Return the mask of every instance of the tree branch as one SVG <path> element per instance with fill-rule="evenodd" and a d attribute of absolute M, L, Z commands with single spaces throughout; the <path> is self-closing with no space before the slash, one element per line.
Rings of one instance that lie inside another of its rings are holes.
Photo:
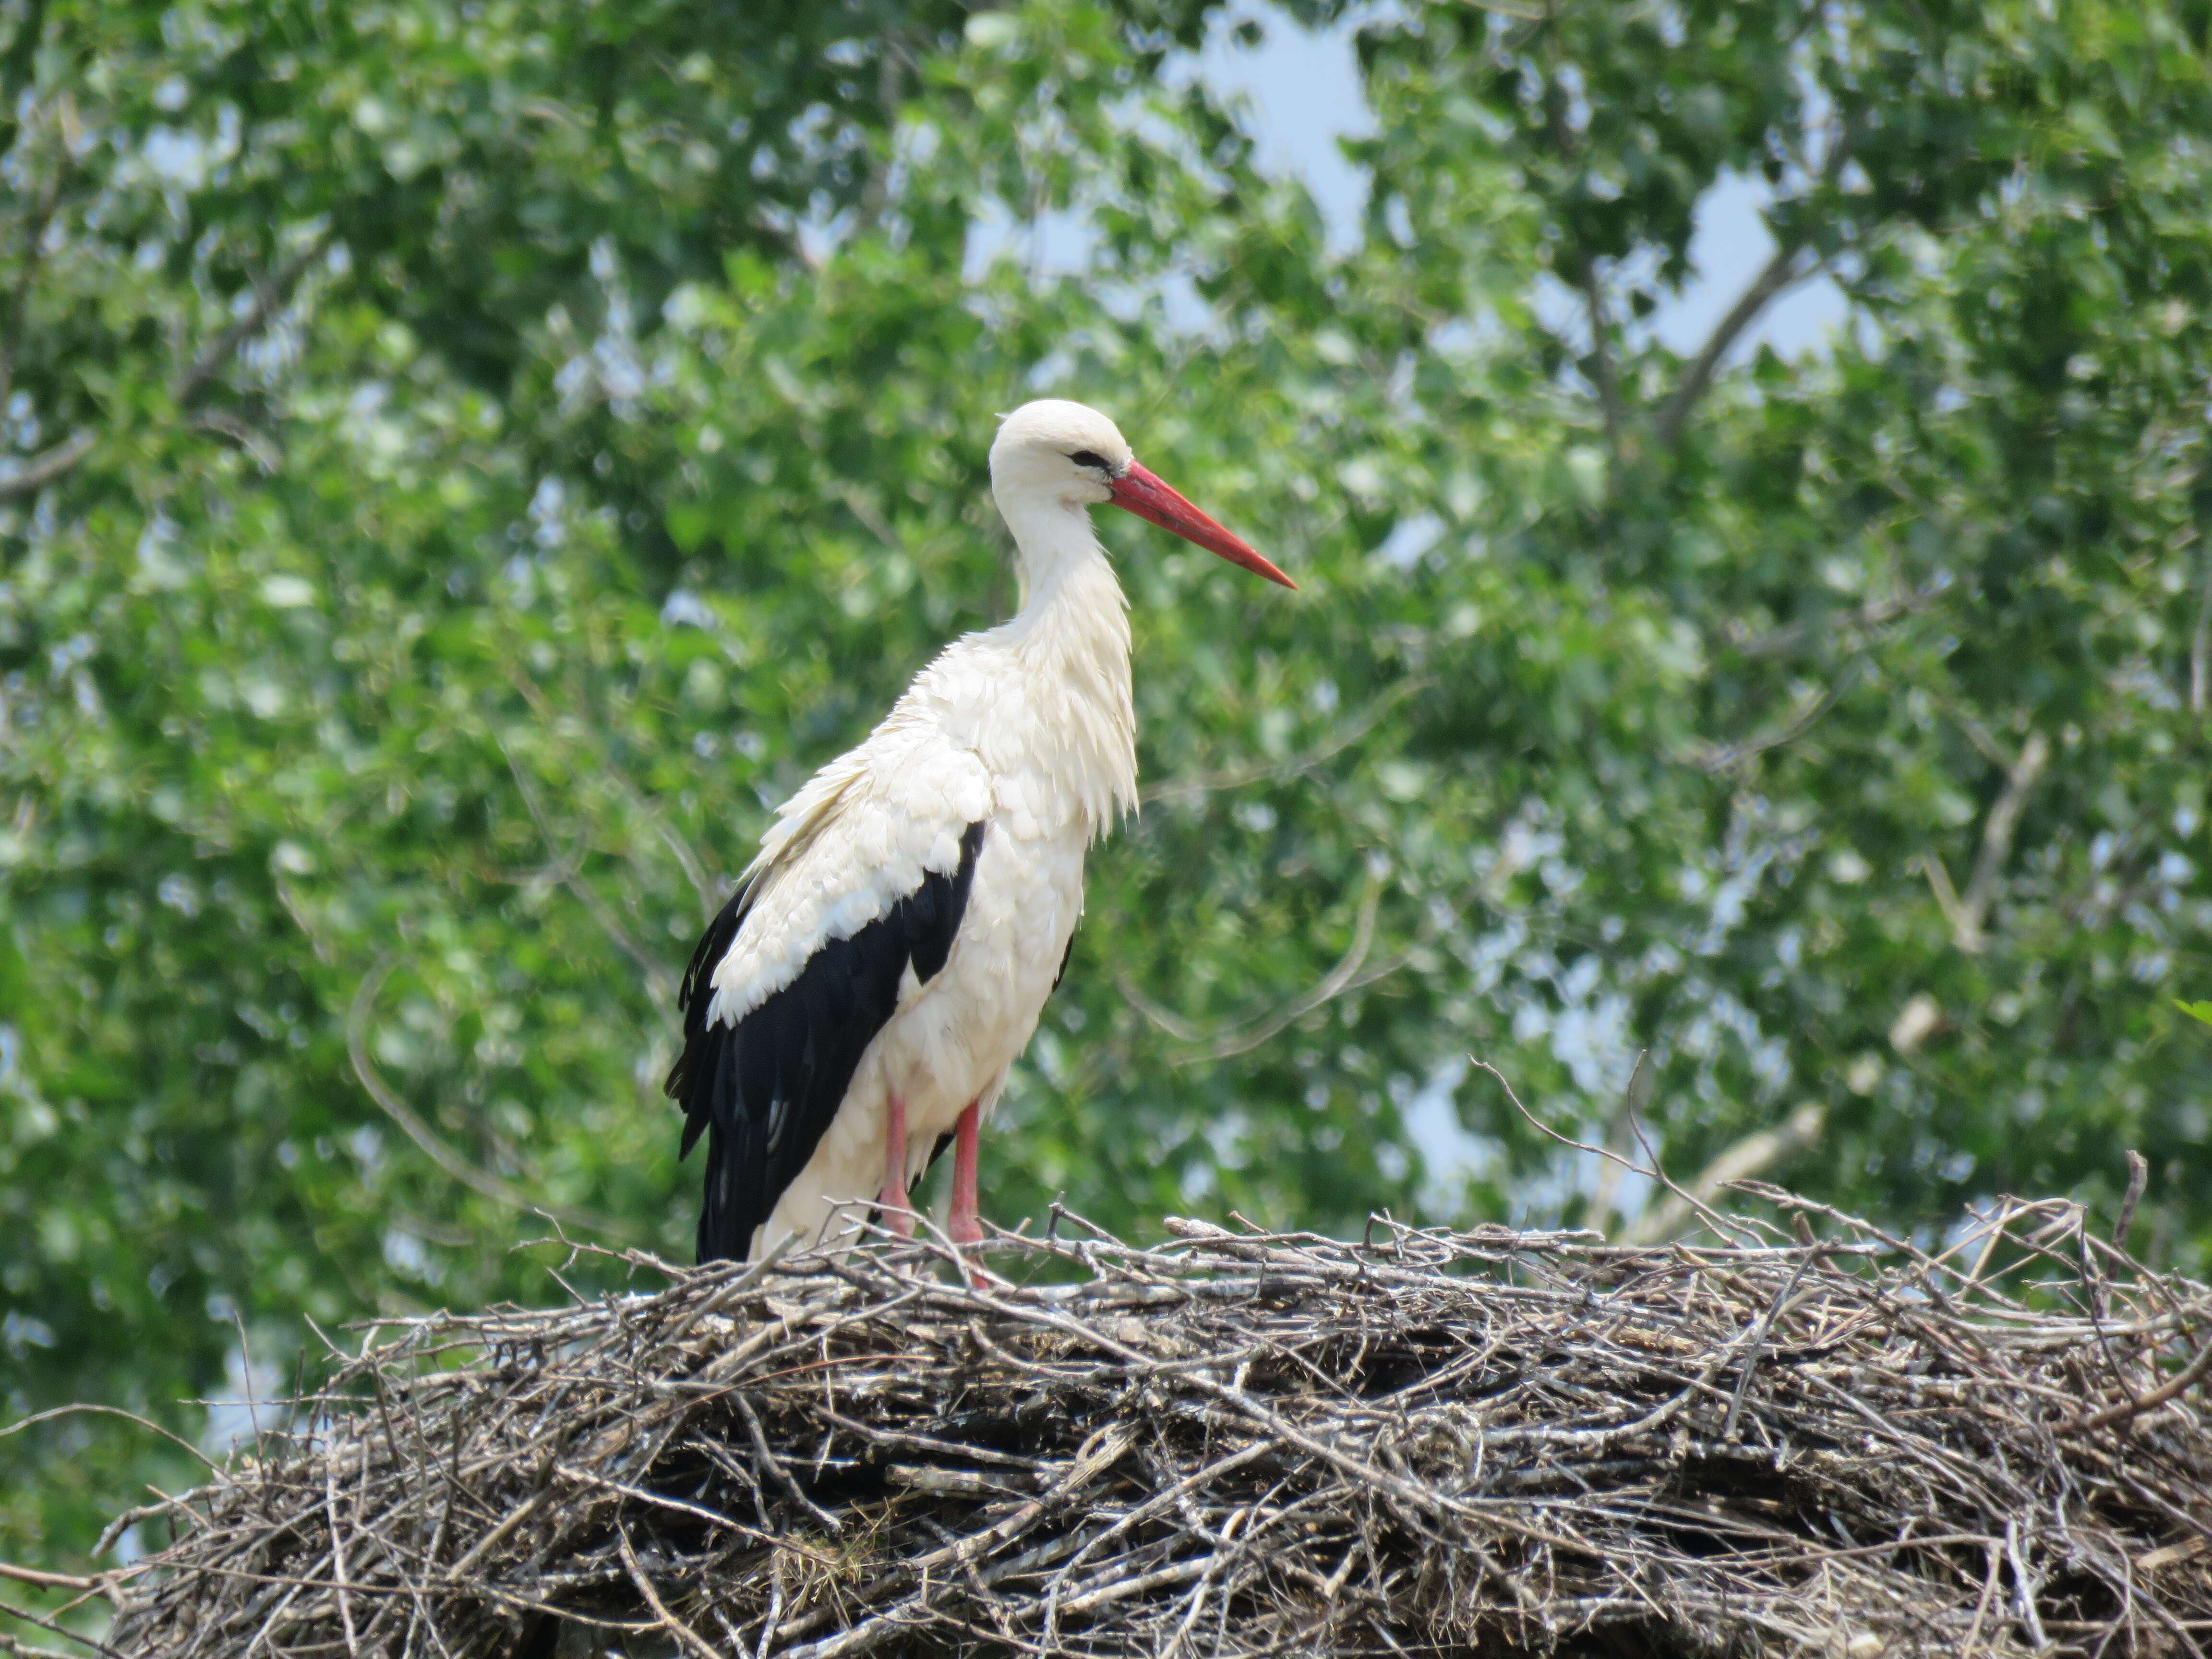
<path fill-rule="evenodd" d="M 1435 907 L 1406 945 L 1396 953 L 1370 963 L 1375 912 L 1382 891 L 1381 883 L 1371 883 L 1355 924 L 1354 938 L 1345 956 L 1314 987 L 1270 1012 L 1231 1019 L 1209 1032 L 1140 994 L 1127 975 L 1117 975 L 1115 984 L 1133 1007 L 1162 1030 L 1194 1048 L 1190 1051 L 1169 1056 L 1169 1064 L 1178 1068 L 1244 1054 L 1270 1041 L 1296 1022 L 1329 1002 L 1389 977 L 1413 964 L 1417 955 L 1460 921 L 1462 910 Z"/>
<path fill-rule="evenodd" d="M 0 501 L 33 493 L 74 468 L 94 446 L 95 437 L 91 431 L 80 431 L 27 462 L 17 472 L 0 479 Z"/>
<path fill-rule="evenodd" d="M 1949 590 L 1949 578 L 1942 577 L 1905 594 L 1868 601 L 1850 611 L 1823 620 L 1818 627 L 1824 636 L 1842 630 L 1875 628 L 1923 609 Z M 1753 659 L 1786 654 L 1798 648 L 1814 629 L 1806 623 L 1793 623 L 1759 634 L 1750 634 L 1739 623 L 1732 622 L 1723 628 L 1723 635 L 1740 654 Z"/>
<path fill-rule="evenodd" d="M 1936 902 L 1960 949 L 1971 954 L 1978 952 L 1984 943 L 1977 923 L 1969 917 L 1942 860 L 1930 854 L 1917 860 Z"/>
<path fill-rule="evenodd" d="M 210 432 L 230 440 L 253 460 L 264 475 L 273 475 L 282 465 L 282 455 L 270 438 L 234 416 L 221 410 L 202 410 L 188 416 L 187 424 L 192 430 Z"/>
<path fill-rule="evenodd" d="M 1845 671 L 1832 685 L 1820 689 L 1802 698 L 1782 724 L 1761 734 L 1729 745 L 1701 741 L 1691 746 L 1680 757 L 1697 769 L 1713 775 L 1723 775 L 1738 769 L 1762 754 L 1795 740 L 1827 713 L 1856 683 L 1856 665 Z"/>
<path fill-rule="evenodd" d="M 2198 610 L 2192 634 L 2190 658 L 2189 711 L 2200 724 L 2212 699 L 2212 526 L 2199 533 L 2203 547 L 2203 571 L 2201 578 Z"/>
<path fill-rule="evenodd" d="M 98 1593 L 108 1588 L 110 1575 L 87 1576 L 60 1573 L 21 1566 L 0 1560 L 0 1577 L 41 1588 L 77 1590 Z"/>
<path fill-rule="evenodd" d="M 1266 1043 L 1306 1014 L 1332 1000 L 1347 988 L 1364 963 L 1372 944 L 1382 884 L 1370 878 L 1356 917 L 1352 940 L 1340 962 L 1305 994 L 1294 999 L 1255 1024 L 1222 1036 L 1191 1054 L 1174 1059 L 1177 1066 L 1210 1062 L 1246 1053 Z"/>
<path fill-rule="evenodd" d="M 1818 271 L 1826 262 L 1818 258 L 1799 270 L 1796 261 L 1807 245 L 1802 234 L 1778 250 L 1712 332 L 1662 409 L 1655 427 L 1656 446 L 1666 452 L 1678 448 L 1689 414 L 1709 387 L 1723 358 L 1740 336 L 1780 292 Z M 1851 149 L 1851 135 L 1848 129 L 1838 132 L 1829 146 L 1816 189 L 1832 186 L 1839 176 Z"/>
<path fill-rule="evenodd" d="M 2051 751 L 2049 738 L 2040 731 L 2030 734 L 1985 824 L 1982 842 L 1964 897 L 1965 905 L 1978 923 L 1991 905 L 2027 797 L 2047 765 Z"/>
<path fill-rule="evenodd" d="M 331 236 L 326 230 L 294 257 L 272 283 L 259 287 L 255 304 L 220 334 L 173 387 L 173 398 L 180 409 L 188 408 L 203 394 L 240 346 L 264 328 L 291 294 L 307 269 L 330 246 Z M 82 429 L 23 465 L 15 473 L 0 478 L 0 502 L 32 494 L 75 468 L 96 445 L 96 434 Z M 195 428 L 216 429 L 245 446 L 265 471 L 274 470 L 264 441 L 247 429 L 215 417 L 202 416 L 194 422 Z M 12 373 L 12 344 L 0 358 L 0 368 Z"/>
<path fill-rule="evenodd" d="M 1625 460 L 1625 416 L 1620 392 L 1617 367 L 1612 353 L 1607 316 L 1594 258 L 1585 255 L 1580 263 L 1579 283 L 1588 312 L 1594 375 L 1607 439 L 1609 483 L 1616 489 Z"/>
<path fill-rule="evenodd" d="M 1941 860 L 1931 853 L 1920 861 L 1934 895 L 1950 927 L 1958 949 L 1967 954 L 1978 954 L 1988 945 L 1984 925 L 2028 795 L 2047 765 L 2051 748 L 2045 734 L 2033 732 L 2008 769 L 2006 785 L 1989 812 L 1977 857 L 1964 895 L 1957 893 Z"/>
<path fill-rule="evenodd" d="M 318 234 L 285 264 L 271 282 L 258 284 L 255 302 L 216 337 L 176 383 L 172 393 L 179 408 L 188 408 L 204 392 L 241 345 L 261 331 L 286 302 L 307 270 L 327 252 L 334 235 L 328 228 Z"/>
<path fill-rule="evenodd" d="M 1718 324 L 1661 410 L 1654 429 L 1657 447 L 1665 451 L 1677 448 L 1688 414 L 1708 389 L 1722 360 L 1742 332 L 1780 292 L 1811 273 L 1812 268 L 1796 270 L 1798 254 L 1802 251 L 1801 244 L 1781 247 Z"/>

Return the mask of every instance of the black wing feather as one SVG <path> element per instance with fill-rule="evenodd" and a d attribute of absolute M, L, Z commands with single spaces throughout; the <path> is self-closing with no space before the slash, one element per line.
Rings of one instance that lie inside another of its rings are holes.
<path fill-rule="evenodd" d="M 944 969 L 962 919 L 986 827 L 981 821 L 965 828 L 957 868 L 950 873 L 926 872 L 919 887 L 849 938 L 824 942 L 790 984 L 766 999 L 735 1024 L 707 1023 L 713 973 L 732 945 L 753 905 L 753 886 L 740 888 L 706 930 L 684 976 L 678 1004 L 684 1017 L 685 1046 L 667 1079 L 666 1093 L 682 1105 L 686 1119 L 679 1157 L 687 1155 L 703 1130 L 708 1135 L 704 1202 L 696 1240 L 700 1261 L 742 1259 L 787 1187 L 804 1169 L 842 1101 L 863 1053 L 896 1010 L 900 982 L 909 963 L 925 984 Z"/>

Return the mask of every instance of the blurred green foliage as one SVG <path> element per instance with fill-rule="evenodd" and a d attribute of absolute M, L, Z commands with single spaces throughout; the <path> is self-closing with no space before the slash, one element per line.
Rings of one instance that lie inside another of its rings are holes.
<path fill-rule="evenodd" d="M 550 1230 L 684 1255 L 695 1200 L 665 1100 L 674 975 L 778 799 L 866 727 L 939 642 L 1014 603 L 981 465 L 994 411 L 1048 391 L 1114 412 L 1147 460 L 1297 575 L 1292 599 L 1128 520 L 1102 523 L 1134 604 L 1146 809 L 1097 854 L 1073 963 L 985 1148 L 987 1209 L 1008 1223 L 1051 1201 L 1140 1234 L 1172 1210 L 1345 1230 L 1375 1206 L 1442 1221 L 1632 1214 L 1643 1197 L 1539 1134 L 1464 1058 L 1495 1062 L 1547 1123 L 1614 1141 L 1636 1052 L 1651 1050 L 1650 1134 L 1680 1175 L 1812 1102 L 1825 1127 L 1781 1178 L 1919 1229 L 2001 1190 L 2108 1197 L 2137 1146 L 2152 1170 L 2139 1241 L 2184 1267 L 2212 1249 L 2212 1054 L 2179 1041 L 2172 995 L 2208 983 L 2207 704 L 2212 698 L 2212 215 L 2206 0 L 1571 0 L 1526 19 L 1452 0 L 1405 0 L 1360 33 L 1374 189 L 1354 244 L 1335 247 L 1304 191 L 1259 173 L 1239 121 L 1187 72 L 1212 0 L 693 3 L 0 3 L 0 1410 L 100 1401 L 198 1437 L 242 1341 L 276 1370 L 362 1315 L 549 1293 Z M 0 1439 L 0 1556 L 77 1559 L 108 1512 L 194 1475 L 182 1451 L 117 1419 L 74 1417 Z M 1678 356 L 1646 320 L 1684 281 L 1696 202 L 1725 176 L 1764 179 L 1776 258 L 1705 352 Z M 1794 362 L 1741 347 L 1765 303 L 1820 272 L 1849 296 L 1850 325 Z"/>

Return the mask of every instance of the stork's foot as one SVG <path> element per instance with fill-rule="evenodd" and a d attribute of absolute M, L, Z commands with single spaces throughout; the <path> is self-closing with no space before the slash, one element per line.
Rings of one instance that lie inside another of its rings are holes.
<path fill-rule="evenodd" d="M 912 1238 L 915 1232 L 915 1219 L 908 1193 L 902 1185 L 887 1186 L 879 1192 L 876 1203 L 882 1224 L 891 1232 L 902 1238 Z"/>

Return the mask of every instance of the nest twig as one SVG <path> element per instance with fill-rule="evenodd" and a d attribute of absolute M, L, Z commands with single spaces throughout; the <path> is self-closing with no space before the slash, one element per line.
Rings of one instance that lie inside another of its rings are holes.
<path fill-rule="evenodd" d="M 1795 1237 L 1747 1222 L 1732 1244 L 1620 1248 L 1588 1234 L 1421 1231 L 1377 1222 L 1364 1245 L 1177 1222 L 1167 1248 L 1001 1237 L 988 1258 L 1006 1279 L 971 1289 L 936 1246 L 880 1243 L 760 1269 L 671 1270 L 660 1292 L 386 1324 L 223 1479 L 178 1502 L 178 1541 L 137 1566 L 109 1643 L 146 1659 L 600 1654 L 837 1659 L 866 1653 L 1152 1654 L 2185 1655 L 2212 1646 L 2212 1425 L 2190 1376 L 2212 1334 L 2212 1291 L 2143 1268 L 2088 1232 L 2076 1205 L 2007 1203 L 1942 1258 L 1767 1188 L 1801 1222 Z"/>

